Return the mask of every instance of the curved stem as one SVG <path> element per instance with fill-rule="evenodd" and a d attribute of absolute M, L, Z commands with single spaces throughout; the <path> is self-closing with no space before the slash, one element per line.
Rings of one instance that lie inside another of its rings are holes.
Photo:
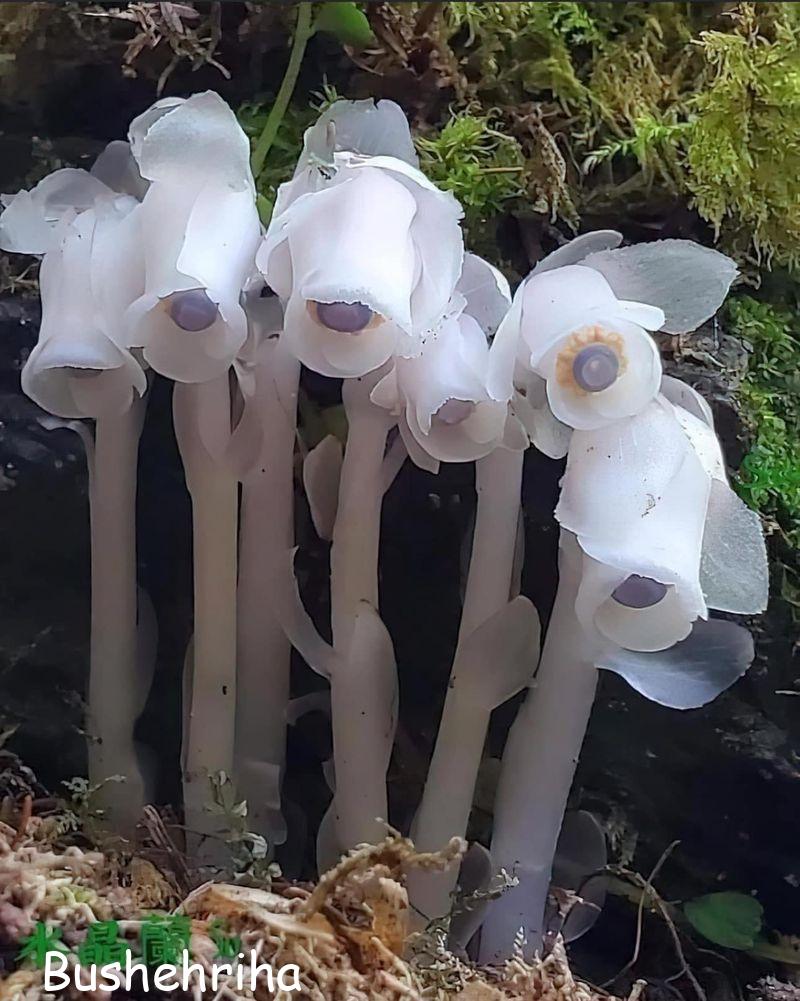
<path fill-rule="evenodd" d="M 526 939 L 525 955 L 530 956 L 541 949 L 545 909 L 554 855 L 566 805 L 596 691 L 598 673 L 587 656 L 585 642 L 573 608 L 580 576 L 561 550 L 559 589 L 548 629 L 539 670 L 509 734 L 503 757 L 494 810 L 494 829 L 491 849 L 494 866 L 516 876 L 520 882 L 491 905 L 481 933 L 481 963 L 501 962 L 512 955 L 515 937 L 521 928 Z"/>
<path fill-rule="evenodd" d="M 498 449 L 476 463 L 477 514 L 458 644 L 442 717 L 422 799 L 412 833 L 417 847 L 420 851 L 435 851 L 445 846 L 451 837 L 465 837 L 491 712 L 495 705 L 479 705 L 469 691 L 471 678 L 460 678 L 457 672 L 459 652 L 471 633 L 509 602 L 517 532 L 524 453 Z M 452 868 L 444 872 L 413 871 L 409 876 L 409 890 L 412 904 L 430 920 L 447 914 L 458 871 Z"/>
<path fill-rule="evenodd" d="M 300 366 L 280 338 L 263 344 L 256 372 L 256 399 L 264 435 L 261 454 L 255 468 L 244 480 L 242 492 L 238 597 L 238 642 L 236 726 L 236 793 L 248 802 L 248 823 L 272 843 L 282 843 L 286 835 L 280 808 L 280 790 L 286 750 L 286 712 L 289 701 L 290 646 L 276 614 L 275 575 L 286 567 L 294 536 L 294 451 Z"/>
<path fill-rule="evenodd" d="M 194 633 L 190 703 L 184 736 L 184 810 L 186 827 L 197 834 L 215 834 L 217 825 L 208 810 L 211 794 L 210 778 L 222 772 L 231 777 L 234 761 L 234 729 L 236 694 L 236 605 L 238 482 L 222 462 L 210 453 L 208 443 L 201 438 L 200 425 L 221 444 L 230 437 L 230 391 L 227 373 L 205 384 L 175 384 L 173 402 L 176 433 L 192 501 L 194 581 Z M 209 861 L 218 855 L 213 844 L 207 846 L 203 856 Z"/>
<path fill-rule="evenodd" d="M 262 132 L 251 157 L 251 165 L 253 176 L 257 180 L 263 168 L 268 153 L 274 141 L 291 99 L 298 77 L 307 44 L 313 33 L 312 18 L 312 3 L 302 1 L 298 6 L 296 28 L 289 60 L 282 82 Z"/>
<path fill-rule="evenodd" d="M 93 454 L 89 459 L 91 540 L 91 630 L 88 704 L 90 740 L 88 760 L 90 784 L 95 785 L 116 775 L 124 776 L 124 783 L 106 782 L 97 793 L 97 801 L 113 829 L 130 837 L 151 794 L 140 763 L 134 739 L 134 727 L 146 698 L 147 679 L 140 677 L 137 649 L 137 598 L 136 509 L 138 452 L 146 402 L 139 398 L 123 414 L 97 418 Z"/>
<path fill-rule="evenodd" d="M 376 843 L 386 832 L 379 820 L 387 821 L 386 769 L 393 732 L 376 735 L 376 724 L 390 721 L 394 707 L 375 703 L 391 700 L 391 681 L 386 675 L 394 670 L 393 662 L 388 666 L 385 645 L 389 638 L 374 629 L 361 638 L 373 644 L 373 657 L 360 645 L 357 654 L 353 650 L 353 635 L 360 604 L 365 602 L 376 610 L 378 606 L 378 566 L 381 509 L 384 491 L 383 465 L 386 440 L 392 422 L 385 410 L 372 404 L 369 395 L 377 380 L 375 373 L 360 379 L 345 379 L 343 397 L 348 419 L 348 436 L 341 473 L 338 505 L 331 552 L 331 612 L 334 649 L 342 658 L 331 678 L 333 745 L 336 782 L 335 803 L 336 826 L 341 848 L 346 850 L 362 842 Z M 381 673 L 371 680 L 370 671 Z"/>

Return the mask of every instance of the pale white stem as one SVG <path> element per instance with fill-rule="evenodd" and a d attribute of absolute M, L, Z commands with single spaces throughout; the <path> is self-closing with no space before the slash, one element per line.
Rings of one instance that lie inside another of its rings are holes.
<path fill-rule="evenodd" d="M 261 454 L 252 472 L 244 479 L 242 493 L 238 597 L 238 648 L 236 722 L 236 793 L 248 802 L 248 824 L 272 843 L 282 843 L 286 835 L 280 808 L 280 789 L 285 760 L 291 646 L 276 615 L 276 574 L 284 572 L 293 543 L 294 458 L 298 387 L 300 364 L 277 337 L 262 354 L 256 375 L 256 400 L 263 434 Z"/>
<path fill-rule="evenodd" d="M 481 932 L 481 962 L 500 962 L 511 956 L 515 937 L 521 928 L 527 942 L 525 952 L 529 957 L 541 949 L 545 908 L 557 841 L 596 690 L 598 674 L 587 654 L 586 642 L 574 611 L 579 572 L 561 555 L 560 568 L 561 577 L 538 672 L 508 736 L 495 802 L 493 835 L 491 848 L 493 863 L 519 879 L 519 885 L 506 891 L 490 908 Z"/>
<path fill-rule="evenodd" d="M 137 601 L 136 508 L 138 451 L 146 404 L 144 398 L 139 398 L 122 414 L 99 417 L 96 422 L 93 455 L 89 455 L 91 542 L 91 628 L 88 706 L 90 739 L 88 759 L 90 784 L 95 785 L 116 775 L 124 776 L 125 782 L 105 782 L 95 796 L 111 828 L 130 837 L 152 792 L 142 770 L 134 740 L 134 727 L 146 697 L 146 680 L 139 677 L 137 650 Z"/>
<path fill-rule="evenodd" d="M 335 812 L 337 831 L 341 847 L 346 850 L 361 842 L 376 842 L 386 833 L 379 821 L 387 818 L 386 769 L 388 764 L 387 743 L 391 747 L 394 712 L 393 704 L 396 677 L 390 642 L 380 621 L 359 632 L 358 651 L 352 649 L 357 615 L 364 601 L 373 609 L 378 609 L 378 565 L 381 509 L 384 491 L 383 463 L 386 441 L 392 422 L 387 412 L 371 403 L 369 395 L 379 376 L 373 374 L 364 378 L 344 380 L 343 397 L 348 419 L 348 436 L 341 473 L 338 504 L 331 551 L 331 605 L 333 648 L 342 657 L 331 677 L 333 747 L 336 779 Z"/>
<path fill-rule="evenodd" d="M 234 760 L 234 729 L 236 698 L 236 609 L 238 481 L 221 459 L 231 431 L 231 404 L 228 374 L 204 384 L 175 384 L 173 402 L 176 433 L 192 501 L 194 581 L 194 626 L 191 697 L 184 743 L 184 771 L 183 778 L 185 822 L 188 829 L 201 834 L 215 833 L 217 825 L 207 808 L 211 799 L 210 777 L 222 772 L 231 777 Z"/>
<path fill-rule="evenodd" d="M 457 650 L 436 742 L 413 833 L 417 848 L 423 852 L 441 849 L 454 836 L 465 837 L 491 712 L 497 702 L 482 702 L 473 691 L 475 679 L 472 675 L 459 677 L 458 660 L 468 636 L 509 602 L 521 496 L 521 484 L 524 453 L 499 448 L 476 464 L 477 513 Z M 449 912 L 451 895 L 457 880 L 457 870 L 451 869 L 444 872 L 414 872 L 410 874 L 409 887 L 412 904 L 428 919 L 441 917 Z M 498 679 L 501 690 L 497 696 L 505 695 L 504 679 Z M 531 671 L 535 662 L 535 651 L 531 651 Z"/>

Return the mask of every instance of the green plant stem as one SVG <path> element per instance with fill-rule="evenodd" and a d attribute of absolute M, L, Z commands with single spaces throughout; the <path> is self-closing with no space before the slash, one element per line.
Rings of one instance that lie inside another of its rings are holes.
<path fill-rule="evenodd" d="M 312 3 L 302 1 L 298 6 L 298 12 L 295 33 L 289 60 L 280 88 L 251 158 L 251 165 L 253 176 L 257 180 L 262 170 L 268 153 L 274 141 L 291 99 L 298 77 L 307 44 L 314 32 L 312 21 Z"/>

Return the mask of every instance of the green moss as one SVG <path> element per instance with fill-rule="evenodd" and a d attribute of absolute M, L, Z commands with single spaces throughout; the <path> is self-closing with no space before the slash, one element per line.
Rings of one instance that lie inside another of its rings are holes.
<path fill-rule="evenodd" d="M 465 224 L 469 235 L 477 235 L 490 218 L 502 212 L 510 202 L 524 195 L 525 156 L 520 145 L 516 140 L 493 128 L 489 118 L 463 114 L 454 117 L 437 133 L 418 138 L 416 142 L 422 169 L 433 182 L 454 194 L 465 209 Z"/>
<path fill-rule="evenodd" d="M 800 15 L 795 4 L 742 4 L 733 32 L 705 32 L 700 39 L 710 78 L 692 105 L 695 115 L 687 146 L 687 184 L 702 215 L 712 222 L 728 243 L 742 254 L 753 252 L 757 261 L 800 264 Z"/>
<path fill-rule="evenodd" d="M 737 490 L 746 501 L 779 524 L 792 545 L 800 543 L 800 364 L 800 328 L 794 309 L 758 301 L 748 295 L 731 300 L 727 310 L 732 331 L 746 340 L 752 349 L 746 376 L 742 384 L 739 397 L 744 415 L 752 425 L 753 443 L 740 468 L 736 484 Z"/>
<path fill-rule="evenodd" d="M 258 181 L 258 196 L 259 212 L 263 222 L 267 223 L 271 215 L 278 187 L 292 177 L 302 145 L 303 133 L 317 118 L 319 111 L 309 105 L 290 105 L 281 123 Z M 254 103 L 246 103 L 240 107 L 237 116 L 242 127 L 253 145 L 261 134 L 266 123 L 271 104 L 268 100 Z"/>

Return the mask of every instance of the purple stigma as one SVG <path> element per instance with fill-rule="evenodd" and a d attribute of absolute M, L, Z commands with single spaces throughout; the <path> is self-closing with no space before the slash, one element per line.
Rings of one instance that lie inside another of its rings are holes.
<path fill-rule="evenodd" d="M 636 609 L 641 609 L 654 606 L 663 599 L 667 591 L 666 585 L 651 578 L 635 575 L 630 576 L 613 591 L 612 596 L 617 602 L 625 607 Z"/>
<path fill-rule="evenodd" d="M 375 314 L 369 307 L 361 303 L 333 302 L 329 303 L 315 302 L 317 319 L 324 326 L 337 332 L 353 334 L 363 331 L 368 325 Z"/>
<path fill-rule="evenodd" d="M 458 399 L 450 398 L 434 413 L 434 419 L 443 424 L 450 426 L 456 425 L 461 423 L 471 416 L 475 409 L 475 403 Z"/>
<path fill-rule="evenodd" d="M 619 360 L 615 352 L 605 344 L 595 343 L 585 347 L 578 352 L 573 362 L 572 369 L 575 380 L 579 387 L 587 392 L 592 393 L 600 392 L 608 388 L 616 381 L 619 371 Z"/>
<path fill-rule="evenodd" d="M 195 289 L 173 294 L 169 301 L 169 314 L 174 323 L 181 329 L 191 332 L 198 332 L 206 330 L 212 326 L 217 319 L 219 311 L 216 303 L 212 301 L 204 289 Z"/>

